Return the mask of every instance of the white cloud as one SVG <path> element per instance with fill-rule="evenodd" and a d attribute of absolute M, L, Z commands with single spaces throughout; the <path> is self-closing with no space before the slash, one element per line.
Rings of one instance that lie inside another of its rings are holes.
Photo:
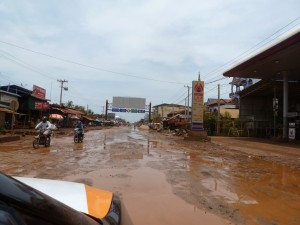
<path fill-rule="evenodd" d="M 261 41 L 299 16 L 300 2 L 295 0 L 280 1 L 262 0 L 248 1 L 244 0 L 240 1 L 234 0 L 227 1 L 217 0 L 210 1 L 188 0 L 175 2 L 171 0 L 135 1 L 122 0 L 116 1 L 58 1 L 20 1 L 13 0 L 0 3 L 0 23 L 1 35 L 0 40 L 55 57 L 79 63 L 75 64 L 27 51 L 0 42 L 0 56 L 1 70 L 0 81 L 2 85 L 11 81 L 18 83 L 22 82 L 31 87 L 34 83 L 47 88 L 53 99 L 57 101 L 59 93 L 57 78 L 69 80 L 69 91 L 64 94 L 67 100 L 71 100 L 75 103 L 85 105 L 91 99 L 90 104 L 96 112 L 100 112 L 100 108 L 104 103 L 106 98 L 123 95 L 137 97 L 145 97 L 154 104 L 160 104 L 185 84 L 197 78 L 200 70 L 202 79 L 210 81 L 222 77 L 223 65 Z M 159 80 L 182 83 L 178 84 L 151 81 L 147 79 Z M 21 66 L 13 60 L 20 60 L 26 63 Z M 211 89 L 218 84 L 213 83 L 206 88 Z M 206 97 L 217 94 L 213 91 L 208 93 Z M 125 75 L 137 76 L 145 79 L 140 79 Z M 12 55 L 8 60 L 7 52 Z M 221 82 L 230 82 L 226 80 Z"/>

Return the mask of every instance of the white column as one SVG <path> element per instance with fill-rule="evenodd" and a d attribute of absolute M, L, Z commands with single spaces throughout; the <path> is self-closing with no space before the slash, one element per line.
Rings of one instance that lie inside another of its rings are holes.
<path fill-rule="evenodd" d="M 283 139 L 288 139 L 288 73 L 287 71 L 283 71 L 282 73 L 283 77 Z"/>

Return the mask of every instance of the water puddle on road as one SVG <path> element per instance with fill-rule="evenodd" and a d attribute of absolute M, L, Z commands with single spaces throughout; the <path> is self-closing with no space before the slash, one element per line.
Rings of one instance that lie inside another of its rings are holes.
<path fill-rule="evenodd" d="M 247 163 L 240 163 L 231 168 L 243 172 L 243 174 L 239 173 L 235 173 L 239 177 L 236 179 L 237 185 L 236 192 L 239 197 L 239 201 L 235 205 L 246 218 L 254 224 L 283 224 L 296 225 L 300 224 L 300 170 L 294 169 L 284 165 L 279 165 L 271 162 L 263 161 L 255 158 Z"/>
<path fill-rule="evenodd" d="M 70 181 L 86 182 L 95 187 L 106 190 L 109 190 L 119 194 L 122 202 L 122 224 L 125 225 L 153 224 L 158 225 L 164 225 L 168 224 L 177 225 L 185 224 L 194 225 L 204 224 L 215 225 L 221 225 L 230 224 L 230 223 L 214 215 L 199 209 L 195 206 L 187 203 L 183 200 L 172 193 L 172 186 L 167 182 L 163 173 L 147 167 L 143 167 L 136 170 L 123 170 L 110 168 L 102 170 L 98 172 L 92 172 L 83 176 L 71 176 L 63 178 Z"/>
<path fill-rule="evenodd" d="M 208 143 L 198 143 L 184 142 L 179 144 L 163 136 L 148 136 L 135 131 L 120 128 L 103 131 L 88 131 L 83 143 L 73 143 L 72 136 L 54 139 L 50 148 L 32 149 L 32 139 L 16 143 L 10 143 L 0 146 L 0 169 L 8 173 L 21 176 L 26 175 L 43 178 L 60 179 L 72 181 L 84 182 L 95 187 L 115 192 L 121 196 L 123 207 L 124 225 L 154 224 L 159 225 L 200 224 L 219 225 L 230 224 L 225 220 L 218 217 L 226 218 L 236 224 L 259 225 L 296 225 L 300 224 L 300 171 L 299 166 L 280 163 L 277 157 L 277 161 L 256 156 L 249 156 L 242 152 L 226 150 L 222 147 Z"/>
<path fill-rule="evenodd" d="M 297 225 L 300 224 L 300 169 L 294 168 L 274 162 L 263 160 L 258 157 L 254 157 L 236 154 L 235 158 L 230 158 L 226 156 L 219 157 L 216 155 L 203 156 L 202 154 L 193 152 L 191 155 L 189 176 L 191 187 L 198 187 L 200 193 L 206 193 L 207 195 L 216 197 L 223 200 L 233 207 L 239 210 L 240 213 L 245 219 L 249 225 L 258 225 L 262 224 L 266 225 L 281 224 Z"/>

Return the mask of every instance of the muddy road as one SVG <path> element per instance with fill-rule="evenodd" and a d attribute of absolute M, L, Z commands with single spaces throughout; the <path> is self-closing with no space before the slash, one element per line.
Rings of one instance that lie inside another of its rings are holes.
<path fill-rule="evenodd" d="M 125 127 L 88 131 L 83 143 L 74 144 L 72 136 L 55 136 L 49 148 L 42 147 L 36 150 L 32 148 L 32 136 L 25 136 L 19 141 L 0 144 L 0 170 L 10 175 L 65 180 L 85 183 L 98 188 L 113 191 L 121 197 L 123 214 L 122 219 L 122 225 L 146 225 L 150 224 L 159 225 L 199 224 L 220 225 L 230 224 L 265 225 L 300 225 L 300 147 L 295 145 L 282 145 L 271 143 L 261 143 L 251 139 L 214 137 L 211 142 L 199 142 L 185 141 L 180 137 L 157 133 L 142 127 L 137 129 Z"/>

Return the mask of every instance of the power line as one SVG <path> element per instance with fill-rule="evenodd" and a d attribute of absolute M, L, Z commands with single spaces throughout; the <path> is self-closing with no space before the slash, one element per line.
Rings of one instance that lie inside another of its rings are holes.
<path fill-rule="evenodd" d="M 172 102 L 175 103 L 185 95 L 186 95 L 188 91 L 187 91 L 181 95 L 179 96 L 181 97 L 179 97 L 175 100 Z"/>
<path fill-rule="evenodd" d="M 246 51 L 242 53 L 233 59 L 226 63 L 218 67 L 207 74 L 205 75 L 208 76 L 212 74 L 213 74 L 222 68 L 231 64 L 235 63 L 237 59 L 241 58 L 244 55 L 246 56 L 243 57 L 245 57 L 256 50 L 258 49 L 255 47 L 257 47 L 266 41 L 273 36 L 289 26 L 296 21 L 300 19 L 300 17 L 297 17 L 297 18 L 293 20 L 286 25 L 275 32 L 271 35 L 266 38 L 255 45 Z M 280 34 L 267 42 L 267 43 L 263 44 L 265 45 L 269 43 L 275 39 L 291 30 L 295 27 L 299 25 L 300 23 L 297 23 L 286 31 L 284 33 Z M 216 78 L 219 76 L 221 75 L 217 75 Z M 210 78 L 212 79 L 216 77 L 214 77 Z M 256 48 L 255 50 L 252 49 Z M 248 53 L 247 55 L 245 55 L 245 54 Z M 212 83 L 211 82 L 207 82 L 210 83 Z M 211 81 L 213 82 L 215 81 Z M 252 50 L 254 51 L 251 51 Z M 250 51 L 252 52 L 249 52 Z"/>
<path fill-rule="evenodd" d="M 22 67 L 31 71 L 47 77 L 50 79 L 54 80 L 54 78 L 53 77 L 48 75 L 44 73 L 39 71 L 31 65 L 17 58 L 6 52 L 2 50 L 0 50 L 0 51 L 5 52 L 5 53 L 10 55 L 16 59 L 20 61 L 20 62 L 17 61 L 5 55 L 0 53 L 3 56 L 8 60 Z M 33 68 L 30 68 L 31 67 Z"/>
<path fill-rule="evenodd" d="M 222 77 L 222 78 L 209 82 L 205 83 L 205 85 L 211 84 L 216 82 L 222 80 L 226 79 L 228 77 Z"/>
<path fill-rule="evenodd" d="M 100 71 L 105 72 L 112 73 L 118 75 L 130 77 L 147 80 L 158 82 L 176 84 L 185 84 L 187 83 L 174 82 L 170 81 L 166 81 L 149 78 L 142 77 L 134 75 L 117 72 L 110 70 L 105 69 L 93 66 L 88 65 L 70 60 L 61 58 L 40 52 L 36 51 L 26 48 L 10 43 L 3 41 L 0 40 L 0 42 L 17 48 L 30 52 L 41 55 L 51 58 L 68 63 L 73 64 L 80 66 L 89 68 Z"/>
<path fill-rule="evenodd" d="M 177 96 L 177 94 L 181 93 L 182 93 L 182 92 L 184 88 L 183 85 L 173 96 L 169 98 L 168 102 L 174 102 L 174 99 L 178 97 L 174 97 Z M 183 94 L 179 95 L 181 96 Z"/>

